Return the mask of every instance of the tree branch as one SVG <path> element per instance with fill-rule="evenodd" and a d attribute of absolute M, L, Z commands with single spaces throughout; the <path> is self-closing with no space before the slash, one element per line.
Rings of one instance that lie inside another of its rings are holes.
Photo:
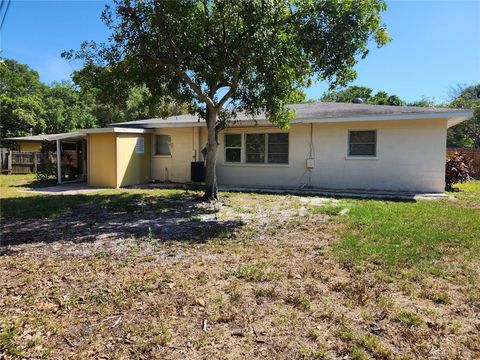
<path fill-rule="evenodd" d="M 232 81 L 230 85 L 230 89 L 227 92 L 220 100 L 217 104 L 217 108 L 221 110 L 222 107 L 229 98 L 233 95 L 236 90 L 238 86 L 240 71 L 240 63 L 238 63 L 234 70 L 233 75 Z"/>
<path fill-rule="evenodd" d="M 213 101 L 210 97 L 205 94 L 204 94 L 199 85 L 194 82 L 188 75 L 185 71 L 178 67 L 174 67 L 174 70 L 177 75 L 193 90 L 202 101 L 204 101 L 209 108 L 214 108 L 215 106 L 214 102 Z"/>
<path fill-rule="evenodd" d="M 194 82 L 183 69 L 181 69 L 178 65 L 171 62 L 172 60 L 168 58 L 161 58 L 144 51 L 142 51 L 143 54 L 152 60 L 158 65 L 166 67 L 175 72 L 186 85 L 188 85 L 202 101 L 205 102 L 208 107 L 213 108 L 215 107 L 213 100 L 203 92 L 199 85 Z"/>

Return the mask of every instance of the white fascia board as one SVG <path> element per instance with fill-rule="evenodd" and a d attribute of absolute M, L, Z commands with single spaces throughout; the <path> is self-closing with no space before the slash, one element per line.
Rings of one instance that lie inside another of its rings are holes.
<path fill-rule="evenodd" d="M 134 128 L 114 127 L 110 127 L 108 128 L 103 128 L 83 129 L 79 131 L 79 132 L 83 134 L 100 133 L 150 133 L 153 131 L 149 129 L 139 128 Z"/>
<path fill-rule="evenodd" d="M 74 138 L 81 138 L 85 137 L 85 135 L 79 132 L 71 132 L 73 133 L 64 134 L 49 136 L 47 140 L 48 141 L 52 141 L 69 139 Z"/>
<path fill-rule="evenodd" d="M 296 118 L 290 123 L 324 123 L 347 122 L 377 121 L 409 120 L 434 119 L 451 119 L 458 118 L 460 122 L 474 115 L 472 111 L 463 111 L 461 112 L 452 112 L 430 113 L 403 114 L 387 115 L 371 115 L 336 118 Z"/>
<path fill-rule="evenodd" d="M 145 129 L 169 128 L 175 128 L 196 127 L 206 127 L 206 123 L 203 121 L 201 122 L 195 122 L 175 123 L 154 124 L 144 124 Z"/>
<path fill-rule="evenodd" d="M 473 115 L 471 115 L 467 117 L 453 117 L 448 119 L 447 122 L 447 128 L 449 128 L 469 119 L 472 118 Z"/>
<path fill-rule="evenodd" d="M 459 123 L 473 116 L 473 111 L 448 111 L 450 112 L 430 113 L 396 114 L 392 115 L 373 115 L 355 116 L 335 118 L 318 118 L 312 117 L 300 118 L 296 118 L 291 121 L 291 124 L 313 123 L 334 123 L 351 122 L 374 121 L 414 120 L 431 119 L 448 119 L 448 125 L 449 127 Z M 135 128 L 112 128 L 80 130 L 88 132 L 111 132 L 115 129 L 115 132 L 139 132 L 143 131 L 148 132 L 147 129 L 166 128 L 204 127 L 206 126 L 205 120 L 198 122 L 154 123 L 148 123 L 140 124 L 145 128 L 141 129 Z M 242 120 L 234 123 L 229 127 L 253 127 L 261 125 L 274 125 L 266 119 L 259 119 L 255 120 Z"/>

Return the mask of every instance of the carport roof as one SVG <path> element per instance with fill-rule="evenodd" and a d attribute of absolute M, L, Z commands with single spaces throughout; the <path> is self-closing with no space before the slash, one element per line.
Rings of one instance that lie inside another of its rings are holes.
<path fill-rule="evenodd" d="M 70 133 L 48 134 L 44 134 L 28 136 L 18 137 L 12 137 L 3 139 L 3 140 L 20 141 L 40 141 L 44 142 L 45 141 L 50 142 L 48 141 L 65 140 L 73 140 L 82 138 L 86 135 L 79 132 L 72 132 Z"/>
<path fill-rule="evenodd" d="M 291 109 L 295 110 L 295 119 L 290 123 L 314 123 L 368 121 L 423 119 L 448 119 L 448 126 L 452 126 L 471 117 L 473 114 L 471 110 L 431 107 L 396 106 L 344 103 L 309 102 L 289 105 Z M 167 127 L 200 126 L 205 126 L 205 122 L 201 120 L 199 116 L 195 115 L 181 115 L 165 118 L 156 118 L 141 120 L 118 123 L 111 125 L 118 127 L 148 128 Z M 238 112 L 235 121 L 236 125 L 246 125 L 250 123 L 268 123 L 265 113 L 261 113 L 254 117 L 246 115 L 245 112 Z"/>

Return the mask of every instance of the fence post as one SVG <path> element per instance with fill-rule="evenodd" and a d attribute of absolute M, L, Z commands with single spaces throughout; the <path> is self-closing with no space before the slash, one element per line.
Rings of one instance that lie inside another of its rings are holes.
<path fill-rule="evenodd" d="M 12 151 L 10 150 L 8 154 L 8 167 L 7 165 L 8 173 L 11 174 L 12 172 Z"/>
<path fill-rule="evenodd" d="M 34 173 L 37 173 L 37 168 L 38 164 L 37 159 L 37 152 L 33 152 L 33 157 L 34 157 L 33 161 L 34 165 Z"/>
<path fill-rule="evenodd" d="M 61 184 L 62 182 L 61 162 L 61 140 L 57 139 L 56 142 L 56 151 L 57 169 L 57 180 L 58 184 Z"/>

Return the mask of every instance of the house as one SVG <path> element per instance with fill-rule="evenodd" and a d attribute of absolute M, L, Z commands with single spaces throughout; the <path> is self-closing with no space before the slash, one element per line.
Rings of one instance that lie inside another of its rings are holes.
<path fill-rule="evenodd" d="M 291 105 L 296 115 L 288 130 L 282 130 L 275 127 L 262 115 L 252 118 L 240 113 L 232 126 L 220 132 L 218 137 L 219 145 L 217 165 L 218 184 L 222 185 L 279 188 L 291 188 L 352 189 L 440 193 L 444 191 L 446 136 L 446 129 L 472 116 L 472 111 L 446 108 L 430 108 L 399 106 L 383 106 L 362 104 L 313 102 Z M 183 115 L 162 119 L 150 119 L 114 124 L 109 128 L 87 129 L 78 131 L 86 136 L 87 176 L 89 185 L 115 188 L 155 181 L 187 183 L 192 181 L 192 164 L 203 161 L 203 151 L 207 142 L 206 123 L 194 115 Z"/>

